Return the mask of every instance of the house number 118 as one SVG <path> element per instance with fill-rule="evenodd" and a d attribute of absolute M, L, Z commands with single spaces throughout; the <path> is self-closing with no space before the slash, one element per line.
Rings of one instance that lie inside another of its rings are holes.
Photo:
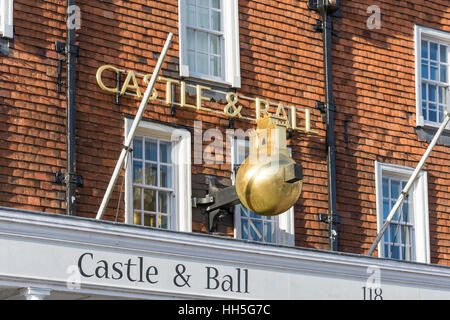
<path fill-rule="evenodd" d="M 382 293 L 382 289 L 380 288 L 369 288 L 364 286 L 363 288 L 362 286 L 363 292 L 363 300 L 383 300 Z"/>

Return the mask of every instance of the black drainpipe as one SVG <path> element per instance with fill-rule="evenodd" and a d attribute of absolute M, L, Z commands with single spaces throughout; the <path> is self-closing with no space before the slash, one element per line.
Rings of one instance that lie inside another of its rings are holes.
<path fill-rule="evenodd" d="M 66 113 L 66 135 L 67 167 L 65 175 L 57 171 L 55 179 L 57 183 L 66 184 L 66 211 L 67 215 L 75 215 L 76 195 L 76 186 L 82 186 L 82 178 L 76 174 L 76 61 L 78 54 L 78 48 L 76 45 L 76 25 L 73 23 L 74 15 L 79 14 L 79 11 L 75 10 L 76 6 L 75 0 L 67 0 L 66 3 L 67 34 L 66 43 L 56 42 L 56 51 L 62 53 L 66 53 L 66 67 L 67 79 L 66 85 L 67 89 L 66 96 L 67 100 Z"/>
<path fill-rule="evenodd" d="M 334 102 L 333 87 L 332 64 L 332 45 L 333 25 L 332 16 L 339 16 L 340 0 L 309 0 L 308 7 L 313 10 L 318 11 L 322 20 L 317 22 L 316 31 L 321 31 L 323 35 L 324 61 L 325 89 L 325 103 L 317 102 L 317 108 L 320 109 L 326 121 L 327 129 L 327 165 L 328 187 L 328 214 L 319 216 L 320 220 L 328 223 L 329 229 L 329 242 L 330 250 L 334 251 L 338 251 L 338 239 L 337 226 L 339 219 L 337 212 L 336 187 L 335 143 L 334 126 L 334 114 L 336 110 Z"/>
<path fill-rule="evenodd" d="M 67 189 L 66 194 L 66 199 L 67 215 L 75 215 L 76 187 L 76 136 L 76 60 L 78 53 L 78 49 L 76 45 L 76 29 L 68 27 L 71 24 L 67 24 L 67 40 L 66 44 L 67 64 L 67 107 L 66 111 L 67 121 L 67 174 L 66 185 Z M 69 19 L 70 10 L 75 4 L 75 0 L 67 0 L 67 19 Z"/>

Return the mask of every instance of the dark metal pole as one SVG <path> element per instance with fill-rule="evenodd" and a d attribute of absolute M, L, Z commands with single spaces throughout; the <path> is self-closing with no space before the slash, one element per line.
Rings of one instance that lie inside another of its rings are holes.
<path fill-rule="evenodd" d="M 327 151 L 328 191 L 329 222 L 330 242 L 330 250 L 334 251 L 338 251 L 337 242 L 338 238 L 337 231 L 337 227 L 335 219 L 337 215 L 336 184 L 335 151 L 334 118 L 334 114 L 335 110 L 332 83 L 333 85 L 332 68 L 332 18 L 326 11 L 322 14 L 324 26 L 323 31 L 324 53 L 325 92 L 326 120 L 327 118 Z"/>
<path fill-rule="evenodd" d="M 318 103 L 318 107 L 325 116 L 327 128 L 326 132 L 327 154 L 328 199 L 328 216 L 326 220 L 329 226 L 329 242 L 330 250 L 334 251 L 338 251 L 338 240 L 337 225 L 339 218 L 337 214 L 336 185 L 335 143 L 334 124 L 334 114 L 336 110 L 334 103 L 333 87 L 332 64 L 332 46 L 333 26 L 332 15 L 338 11 L 340 6 L 340 1 L 336 0 L 308 0 L 308 8 L 318 11 L 322 19 L 321 23 L 315 26 L 315 30 L 323 32 L 323 47 L 325 87 L 325 104 Z"/>
<path fill-rule="evenodd" d="M 67 164 L 66 187 L 66 209 L 68 215 L 75 215 L 76 193 L 77 182 L 76 173 L 76 62 L 78 50 L 76 45 L 76 28 L 72 27 L 70 23 L 67 23 L 67 36 L 66 43 L 67 65 L 67 98 L 66 115 L 67 127 L 66 131 L 67 139 Z M 75 0 L 67 0 L 67 22 L 70 18 L 71 12 L 75 5 Z"/>

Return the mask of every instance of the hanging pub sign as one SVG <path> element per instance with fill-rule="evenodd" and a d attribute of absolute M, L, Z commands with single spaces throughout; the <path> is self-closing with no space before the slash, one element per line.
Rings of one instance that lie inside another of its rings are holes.
<path fill-rule="evenodd" d="M 278 120 L 283 125 L 290 129 L 317 135 L 318 131 L 311 129 L 310 110 L 281 104 L 276 104 L 260 98 L 252 98 L 239 95 L 234 92 L 225 92 L 218 90 L 199 84 L 193 85 L 183 81 L 160 76 L 157 81 L 165 86 L 164 97 L 161 97 L 155 87 L 149 101 L 159 101 L 170 106 L 176 105 L 182 108 L 189 108 L 198 112 L 211 112 L 220 114 L 232 119 L 242 119 L 255 121 L 265 116 L 270 116 Z M 103 91 L 122 96 L 129 95 L 142 99 L 143 95 L 137 79 L 139 75 L 142 79 L 142 86 L 147 87 L 152 74 L 140 74 L 133 71 L 125 71 L 111 65 L 103 65 L 97 71 L 96 78 L 98 84 Z M 220 112 L 204 106 L 204 102 L 208 102 L 212 99 L 205 96 L 206 92 L 216 93 L 225 97 L 226 104 Z M 117 75 L 126 74 L 125 80 L 121 86 L 109 87 L 104 84 L 103 78 L 103 74 L 106 70 L 111 71 Z M 244 106 L 240 101 L 248 101 L 252 104 L 255 111 L 255 118 L 243 116 Z M 187 102 L 187 91 L 189 87 L 195 89 L 195 98 L 193 102 Z M 177 100 L 174 95 L 173 86 L 179 87 L 179 96 Z M 298 111 L 303 115 L 303 120 L 299 122 Z M 269 109 L 272 105 L 277 110 L 270 113 Z"/>

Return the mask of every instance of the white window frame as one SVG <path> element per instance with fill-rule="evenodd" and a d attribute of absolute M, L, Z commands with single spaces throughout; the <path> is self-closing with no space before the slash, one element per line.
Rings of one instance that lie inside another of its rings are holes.
<path fill-rule="evenodd" d="M 7 38 L 13 38 L 13 0 L 1 0 L 0 3 L 0 37 Z"/>
<path fill-rule="evenodd" d="M 172 154 L 175 196 L 174 206 L 174 213 L 170 220 L 170 230 L 186 232 L 192 232 L 192 216 L 191 193 L 191 133 L 187 130 L 146 121 L 141 121 L 135 135 L 168 140 L 173 142 Z M 127 165 L 125 172 L 125 223 L 129 224 L 133 224 L 133 165 L 132 154 L 128 154 Z M 125 118 L 125 139 L 132 126 L 133 119 Z"/>
<path fill-rule="evenodd" d="M 411 188 L 410 193 L 414 227 L 413 232 L 412 255 L 415 262 L 430 263 L 430 251 L 429 228 L 428 199 L 428 193 L 427 172 L 422 170 L 419 174 L 417 179 Z M 409 180 L 415 169 L 407 167 L 392 164 L 382 163 L 375 161 L 375 175 L 376 197 L 377 227 L 377 234 L 383 225 L 383 188 L 382 184 L 383 176 L 396 176 L 402 179 Z M 384 242 L 383 238 L 378 245 L 378 255 L 380 258 L 385 257 L 384 250 Z"/>
<path fill-rule="evenodd" d="M 222 52 L 222 77 L 220 78 L 196 74 L 189 70 L 187 52 L 187 4 L 186 0 L 179 0 L 179 33 L 180 77 L 198 78 L 210 82 L 222 84 L 237 88 L 241 88 L 239 38 L 239 27 L 238 0 L 221 0 L 222 16 L 222 28 L 224 38 Z"/>
<path fill-rule="evenodd" d="M 450 32 L 447 32 L 426 27 L 418 25 L 415 25 L 414 29 L 415 49 L 415 63 L 416 107 L 416 126 L 421 127 L 425 127 L 438 128 L 441 124 L 424 120 L 422 113 L 422 79 L 421 56 L 421 45 L 422 39 L 441 42 L 449 45 L 447 63 L 450 65 Z M 449 88 L 447 91 L 447 110 L 450 110 L 450 100 L 449 102 L 450 94 L 450 66 L 448 69 L 447 78 L 449 82 Z M 446 126 L 445 131 L 450 130 L 450 123 Z"/>
<path fill-rule="evenodd" d="M 278 220 L 275 225 L 278 225 L 278 230 L 276 230 L 276 243 L 271 243 L 276 245 L 295 246 L 295 238 L 294 209 L 293 205 L 289 210 L 281 214 L 273 217 Z M 237 239 L 242 239 L 241 228 L 241 204 L 235 206 L 234 215 L 234 237 Z M 237 139 L 234 136 L 231 149 L 232 171 L 231 175 L 233 184 L 235 184 L 235 176 L 234 172 L 236 151 L 236 144 L 238 140 L 243 141 L 243 138 Z"/>

